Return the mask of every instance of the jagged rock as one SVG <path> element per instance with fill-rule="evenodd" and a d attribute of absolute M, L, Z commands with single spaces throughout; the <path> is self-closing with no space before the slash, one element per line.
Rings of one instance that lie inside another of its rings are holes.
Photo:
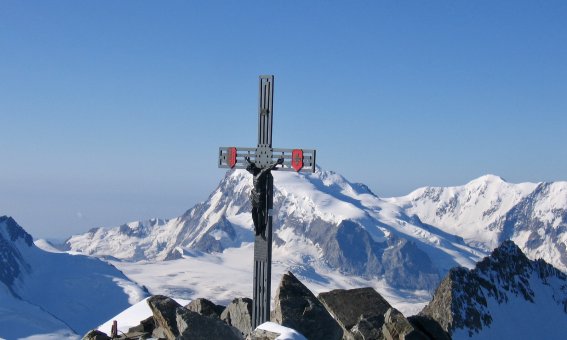
<path fill-rule="evenodd" d="M 146 319 L 141 321 L 139 325 L 134 327 L 129 328 L 128 333 L 142 332 L 151 334 L 156 327 L 156 324 L 154 319 L 152 315 Z"/>
<path fill-rule="evenodd" d="M 450 336 L 441 326 L 438 322 L 431 318 L 419 315 L 416 315 L 408 317 L 408 321 L 417 329 L 432 339 L 439 340 L 451 340 Z"/>
<path fill-rule="evenodd" d="M 160 332 L 163 332 L 167 339 L 174 339 L 180 334 L 177 327 L 176 312 L 177 308 L 182 306 L 172 299 L 162 295 L 156 295 L 149 298 L 147 302 L 152 312 L 157 327 L 153 332 L 158 336 L 160 336 Z"/>
<path fill-rule="evenodd" d="M 345 334 L 360 321 L 362 314 L 367 319 L 376 316 L 383 316 L 391 306 L 381 295 L 372 288 L 368 287 L 348 290 L 339 289 L 319 294 L 318 298 L 343 329 Z M 378 329 L 382 326 L 379 324 Z"/>
<path fill-rule="evenodd" d="M 96 330 L 91 330 L 81 339 L 84 340 L 110 340 L 111 338 L 106 334 L 100 331 Z"/>
<path fill-rule="evenodd" d="M 180 307 L 176 309 L 176 315 L 177 327 L 179 331 L 179 337 L 176 339 L 199 340 L 209 340 L 213 339 L 232 340 L 243 340 L 239 330 L 226 324 L 217 318 L 205 316 L 189 310 L 185 308 Z"/>
<path fill-rule="evenodd" d="M 343 339 L 347 339 L 349 340 L 353 339 L 358 340 L 380 340 L 384 339 L 382 332 L 382 327 L 384 323 L 384 315 L 378 315 L 367 317 L 362 314 L 356 324 L 352 327 Z"/>
<path fill-rule="evenodd" d="M 220 317 L 220 319 L 224 321 L 228 324 L 238 329 L 244 337 L 245 337 L 253 331 L 251 323 L 252 317 L 252 309 L 253 303 L 252 299 L 248 298 L 236 298 L 225 308 Z"/>
<path fill-rule="evenodd" d="M 426 340 L 429 338 L 426 336 L 411 325 L 411 324 L 398 310 L 394 308 L 390 308 L 384 316 L 384 323 L 382 327 L 382 331 L 384 339 L 389 340 L 415 340 L 422 339 Z"/>
<path fill-rule="evenodd" d="M 311 340 L 328 340 L 341 339 L 343 334 L 342 328 L 333 318 L 318 299 L 290 272 L 286 272 L 283 276 L 274 298 L 275 302 L 274 321 L 279 324 L 296 330 Z"/>
<path fill-rule="evenodd" d="M 184 307 L 187 309 L 198 313 L 205 316 L 209 316 L 219 318 L 226 307 L 219 305 L 217 305 L 210 301 L 206 299 L 202 298 L 198 298 L 194 300 Z"/>

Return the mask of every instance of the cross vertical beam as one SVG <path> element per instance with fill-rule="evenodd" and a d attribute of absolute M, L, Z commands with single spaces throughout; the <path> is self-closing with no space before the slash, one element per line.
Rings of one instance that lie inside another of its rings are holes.
<path fill-rule="evenodd" d="M 274 78 L 273 74 L 268 76 L 260 76 L 259 89 L 259 101 L 258 124 L 258 147 L 272 147 L 272 120 L 273 104 L 274 82 Z"/>

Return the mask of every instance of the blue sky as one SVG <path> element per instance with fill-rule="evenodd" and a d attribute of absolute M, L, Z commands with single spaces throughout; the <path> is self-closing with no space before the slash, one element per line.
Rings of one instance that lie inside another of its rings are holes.
<path fill-rule="evenodd" d="M 275 74 L 274 145 L 278 147 L 317 148 L 319 165 L 368 186 L 380 196 L 398 196 L 425 185 L 460 185 L 489 172 L 513 182 L 567 180 L 567 1 L 552 1 L 84 1 L 1 1 L 0 11 L 0 214 L 13 215 L 34 237 L 64 237 L 98 226 L 109 226 L 152 217 L 173 218 L 208 196 L 225 173 L 216 167 L 217 146 L 254 146 L 256 141 L 257 85 L 259 74 Z"/>

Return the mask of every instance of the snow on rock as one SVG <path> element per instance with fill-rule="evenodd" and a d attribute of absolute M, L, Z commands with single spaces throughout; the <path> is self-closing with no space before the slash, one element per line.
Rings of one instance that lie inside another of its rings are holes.
<path fill-rule="evenodd" d="M 533 259 L 542 258 L 567 273 L 567 182 L 511 184 L 494 175 L 486 175 L 474 180 L 463 186 L 451 187 L 427 187 L 418 189 L 406 196 L 386 200 L 401 207 L 410 215 L 414 215 L 427 224 L 442 231 L 462 237 L 468 245 L 481 247 L 489 252 L 505 240 L 510 239 L 517 243 L 528 256 Z"/>

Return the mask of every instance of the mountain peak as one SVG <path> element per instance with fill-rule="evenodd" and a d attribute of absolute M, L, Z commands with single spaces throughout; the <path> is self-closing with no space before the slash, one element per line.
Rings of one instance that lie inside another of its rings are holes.
<path fill-rule="evenodd" d="M 503 183 L 507 183 L 507 181 L 503 178 L 497 175 L 491 174 L 488 174 L 481 176 L 469 182 L 469 184 L 477 183 L 498 184 Z"/>
<path fill-rule="evenodd" d="M 0 233 L 7 233 L 7 235 L 12 242 L 16 242 L 18 239 L 22 239 L 30 248 L 33 244 L 33 237 L 24 230 L 12 217 L 8 216 L 0 216 Z"/>

